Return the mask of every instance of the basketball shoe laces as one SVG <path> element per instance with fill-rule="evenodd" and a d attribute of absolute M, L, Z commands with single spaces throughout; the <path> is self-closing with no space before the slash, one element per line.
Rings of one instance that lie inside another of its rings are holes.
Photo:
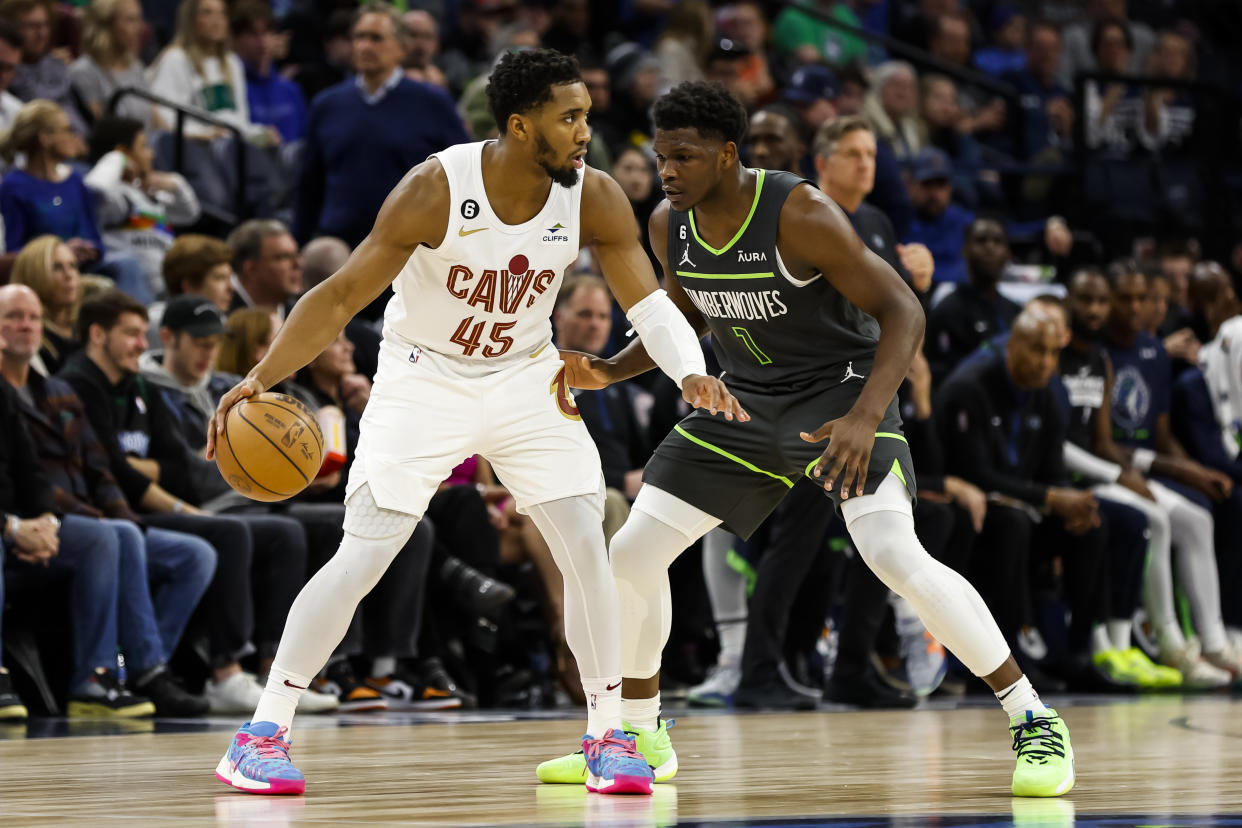
<path fill-rule="evenodd" d="M 619 737 L 606 735 L 606 737 L 589 741 L 585 757 L 589 760 L 594 760 L 603 753 L 605 763 L 612 766 L 625 759 L 630 758 L 646 762 L 636 749 L 636 743 Z M 609 731 L 609 733 L 616 733 L 616 731 Z"/>
<path fill-rule="evenodd" d="M 282 738 L 288 731 L 288 727 L 282 727 L 272 736 L 266 737 L 242 734 L 243 741 L 241 746 L 253 749 L 256 759 L 261 766 L 270 767 L 269 763 L 273 761 L 287 763 L 291 761 L 289 757 L 289 743 Z M 236 764 L 240 764 L 240 757 Z"/>
<path fill-rule="evenodd" d="M 1033 717 L 1010 727 L 1014 737 L 1013 747 L 1019 758 L 1044 764 L 1053 756 L 1064 758 L 1065 753 L 1062 735 L 1054 730 L 1051 718 L 1045 717 Z"/>

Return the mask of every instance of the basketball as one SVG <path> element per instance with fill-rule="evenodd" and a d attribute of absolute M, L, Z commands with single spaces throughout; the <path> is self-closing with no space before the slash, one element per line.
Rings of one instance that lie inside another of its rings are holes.
<path fill-rule="evenodd" d="M 298 494 L 317 476 L 322 464 L 324 439 L 314 412 L 299 400 L 285 394 L 265 392 L 237 403 L 227 413 L 223 431 L 216 440 L 215 457 L 218 469 L 227 483 L 236 491 L 254 500 L 268 502 L 280 501 Z"/>

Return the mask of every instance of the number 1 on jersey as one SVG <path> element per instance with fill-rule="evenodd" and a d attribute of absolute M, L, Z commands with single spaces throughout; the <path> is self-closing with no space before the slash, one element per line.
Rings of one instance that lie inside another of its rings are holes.
<path fill-rule="evenodd" d="M 745 344 L 747 348 L 756 358 L 761 365 L 767 365 L 773 362 L 757 345 L 747 328 L 736 326 L 732 328 L 733 333 Z"/>
<path fill-rule="evenodd" d="M 485 321 L 474 323 L 474 316 L 462 320 L 450 338 L 450 342 L 462 346 L 465 356 L 472 356 L 480 346 Z M 503 336 L 504 332 L 515 326 L 517 322 L 499 322 L 493 324 L 489 337 L 491 343 L 483 348 L 482 355 L 486 357 L 497 357 L 506 353 L 514 343 L 513 337 Z"/>

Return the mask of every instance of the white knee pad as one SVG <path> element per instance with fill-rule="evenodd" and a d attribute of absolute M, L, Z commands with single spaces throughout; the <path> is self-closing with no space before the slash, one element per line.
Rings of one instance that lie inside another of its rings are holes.
<path fill-rule="evenodd" d="M 346 533 L 362 539 L 388 539 L 402 534 L 408 539 L 421 517 L 380 507 L 376 502 L 371 491 L 369 484 L 364 484 L 347 499 L 343 528 Z"/>

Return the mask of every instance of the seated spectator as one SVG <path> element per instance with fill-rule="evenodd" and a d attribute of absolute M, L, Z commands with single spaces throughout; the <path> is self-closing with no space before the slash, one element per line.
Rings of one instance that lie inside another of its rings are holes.
<path fill-rule="evenodd" d="M 826 67 L 815 65 L 799 67 L 793 74 L 788 85 L 781 92 L 781 100 L 793 107 L 811 130 L 817 129 L 825 121 L 839 114 L 845 114 L 838 111 L 835 102 L 841 91 L 841 85 L 836 74 Z"/>
<path fill-rule="evenodd" d="M 346 444 L 352 446 L 357 444 L 360 421 L 371 391 L 371 380 L 357 373 L 353 361 L 353 346 L 343 332 L 324 351 L 298 373 L 299 385 L 309 391 L 315 403 L 314 408 L 334 406 L 345 414 Z M 341 483 L 337 488 L 323 494 L 322 499 L 340 502 L 344 499 L 347 470 L 343 470 Z"/>
<path fill-rule="evenodd" d="M 1064 33 L 1065 48 L 1060 69 L 1060 80 L 1066 87 L 1072 87 L 1078 73 L 1096 70 L 1111 72 L 1100 64 L 1095 39 L 1098 28 L 1103 22 L 1115 22 L 1123 29 L 1125 40 L 1129 45 L 1125 61 L 1121 62 L 1117 71 L 1136 74 L 1142 71 L 1155 41 L 1153 30 L 1144 23 L 1129 20 L 1126 0 L 1088 0 L 1085 4 L 1085 20 L 1066 25 Z"/>
<path fill-rule="evenodd" d="M 683 0 L 672 7 L 664 30 L 652 49 L 661 66 L 662 88 L 667 90 L 680 83 L 703 80 L 708 56 L 715 42 L 715 27 L 710 8 L 704 0 Z"/>
<path fill-rule="evenodd" d="M 1242 519 L 1242 464 L 1239 460 L 1239 425 L 1242 421 L 1242 395 L 1236 377 L 1242 376 L 1238 363 L 1240 352 L 1232 343 L 1239 341 L 1242 309 L 1228 274 L 1214 262 L 1199 266 L 1193 276 L 1192 289 L 1196 305 L 1204 317 L 1207 331 L 1212 337 L 1200 352 L 1200 366 L 1186 371 L 1173 386 L 1172 421 L 1175 432 L 1195 459 L 1207 466 L 1228 475 L 1234 482 L 1233 496 L 1217 506 L 1217 560 L 1222 585 L 1242 583 L 1242 552 L 1239 548 L 1239 523 Z M 1222 597 L 1222 609 L 1233 649 L 1238 650 L 1242 635 L 1242 603 L 1235 591 L 1226 589 Z"/>
<path fill-rule="evenodd" d="M 388 5 L 362 5 L 353 24 L 354 62 L 358 75 L 323 92 L 311 104 L 295 222 L 295 235 L 302 243 L 318 235 L 335 235 L 354 247 L 366 236 L 387 193 L 412 167 L 434 152 L 469 140 L 452 99 L 444 90 L 410 80 L 400 72 L 402 17 Z"/>
<path fill-rule="evenodd" d="M 67 49 L 53 49 L 52 36 L 53 4 L 44 0 L 6 0 L 0 6 L 0 18 L 16 23 L 23 35 L 22 58 L 10 87 L 14 95 L 24 101 L 46 100 L 59 104 L 69 120 L 68 127 L 80 139 L 89 132 L 73 101 L 67 66 L 71 59 Z"/>
<path fill-rule="evenodd" d="M 878 136 L 888 143 L 899 160 L 908 161 L 914 158 L 922 147 L 918 117 L 918 94 L 916 73 L 910 64 L 899 61 L 889 61 L 876 68 L 871 90 L 865 97 L 862 112 L 871 122 Z"/>
<path fill-rule="evenodd" d="M 230 13 L 230 27 L 236 52 L 244 68 L 250 119 L 254 124 L 272 127 L 279 133 L 282 143 L 287 144 L 301 140 L 305 135 L 307 113 L 305 101 L 298 86 L 277 73 L 274 61 L 277 35 L 274 31 L 275 17 L 270 4 L 261 0 L 248 0 L 235 4 Z"/>
<path fill-rule="evenodd" d="M 1172 374 L 1168 356 L 1159 342 L 1140 329 L 1146 312 L 1148 285 L 1146 277 L 1129 263 L 1121 262 L 1109 269 L 1112 293 L 1109 320 L 1103 337 L 1116 375 L 1111 411 L 1114 440 L 1129 452 L 1131 465 L 1152 476 L 1173 494 L 1170 519 L 1182 525 L 1188 541 L 1179 545 L 1179 556 L 1187 556 L 1180 565 L 1181 585 L 1187 597 L 1202 646 L 1202 657 L 1211 665 L 1236 676 L 1242 669 L 1242 657 L 1229 646 L 1222 617 L 1220 583 L 1216 561 L 1212 504 L 1230 499 L 1234 484 L 1228 475 L 1192 460 L 1173 433 L 1170 421 Z M 1171 629 L 1158 631 L 1161 661 L 1188 673 L 1199 648 Z"/>
<path fill-rule="evenodd" d="M 1084 107 L 1086 145 L 1091 149 L 1107 151 L 1109 155 L 1125 156 L 1138 145 L 1144 112 L 1143 94 L 1139 88 L 1121 81 L 1100 82 L 1092 80 L 1086 83 Z M 1119 75 L 1131 74 L 1130 63 L 1133 46 L 1128 29 L 1119 21 L 1109 20 L 1097 24 L 1092 35 L 1092 45 L 1099 71 Z"/>
<path fill-rule="evenodd" d="M 184 234 L 175 240 L 165 253 L 161 268 L 164 294 L 171 298 L 188 293 L 202 295 L 211 300 L 221 312 L 227 312 L 233 301 L 232 249 L 225 242 L 213 237 L 196 234 Z M 158 301 L 148 307 L 149 316 L 148 339 L 149 347 L 158 349 L 160 345 L 159 327 L 166 302 Z"/>
<path fill-rule="evenodd" d="M 9 91 L 15 71 L 20 62 L 23 39 L 21 31 L 12 21 L 0 17 L 0 130 L 6 131 L 12 128 L 14 122 L 23 105 L 21 100 Z"/>
<path fill-rule="evenodd" d="M 274 308 L 283 320 L 298 295 L 302 294 L 302 275 L 297 242 L 283 224 L 276 220 L 253 219 L 242 224 L 229 235 L 228 244 L 233 252 L 234 292 L 230 310 L 258 306 Z"/>
<path fill-rule="evenodd" d="M 170 46 L 164 50 L 152 65 L 150 87 L 152 92 L 175 102 L 203 109 L 239 128 L 248 140 L 266 143 L 280 142 L 279 133 L 269 126 L 253 122 L 250 116 L 245 71 L 240 59 L 230 48 L 228 20 L 223 0 L 187 0 L 179 8 L 177 32 Z M 224 137 L 218 128 L 189 119 L 186 125 L 186 136 L 199 138 Z M 172 112 L 163 112 L 161 116 L 171 123 Z"/>
<path fill-rule="evenodd" d="M 202 213 L 197 197 L 186 179 L 177 173 L 156 171 L 153 167 L 153 155 L 141 122 L 136 119 L 108 116 L 97 120 L 90 138 L 91 157 L 95 164 L 84 180 L 93 195 L 106 249 L 127 254 L 138 262 L 146 281 L 146 296 L 162 298 L 165 294 L 162 265 L 166 253 L 173 243 L 173 232 L 169 225 L 184 226 L 196 221 Z"/>
<path fill-rule="evenodd" d="M 212 675 L 204 691 L 213 712 L 247 712 L 256 705 L 262 690 L 254 675 L 242 672 L 240 659 L 258 651 L 260 673 L 269 668 L 290 604 L 305 579 L 307 554 L 305 533 L 296 522 L 278 517 L 209 515 L 189 503 L 209 476 L 199 466 L 208 462 L 186 451 L 170 424 L 161 395 L 138 377 L 139 358 L 145 350 L 146 308 L 119 291 L 107 291 L 82 304 L 77 325 L 85 348 L 71 358 L 61 374 L 83 402 L 87 417 L 108 455 L 110 469 L 132 507 L 142 508 L 145 524 L 191 533 L 210 541 L 218 554 L 218 568 L 204 599 Z M 335 708 L 335 699 L 316 698 L 313 703 L 319 710 Z"/>
<path fill-rule="evenodd" d="M 1003 204 L 1003 197 L 995 180 L 981 180 L 983 160 L 979 145 L 973 136 L 962 130 L 966 117 L 958 102 L 957 88 L 953 81 L 942 75 L 926 75 L 921 84 L 922 144 L 942 150 L 950 159 L 953 171 L 951 182 L 955 201 L 970 209 L 978 209 L 982 195 L 986 194 L 990 204 Z"/>
<path fill-rule="evenodd" d="M 104 116 L 112 96 L 118 89 L 126 87 L 146 89 L 145 68 L 139 55 L 142 48 L 145 25 L 139 0 L 93 0 L 86 9 L 84 22 L 83 53 L 69 67 L 68 73 L 73 92 L 88 117 L 93 121 Z M 146 100 L 130 94 L 121 100 L 113 114 L 139 121 L 146 130 L 166 129 L 170 126 Z"/>
<path fill-rule="evenodd" d="M 650 141 L 649 110 L 660 93 L 660 64 L 652 54 L 637 44 L 627 42 L 612 48 L 606 55 L 605 64 L 612 82 L 609 111 L 604 119 L 611 127 L 606 134 L 614 135 L 618 142 L 608 148 L 614 159 L 625 145 L 646 146 Z"/>
<path fill-rule="evenodd" d="M 1073 138 L 1074 111 L 1071 91 L 1059 81 L 1057 73 L 1062 53 L 1061 31 L 1053 24 L 1037 21 L 1030 27 L 1024 68 L 1006 72 L 1001 78 L 1014 87 L 1018 94 L 1017 105 L 1021 111 L 1011 109 L 1006 120 L 1008 128 L 1006 135 L 992 137 L 988 143 L 1012 157 L 1026 161 L 1044 163 L 1060 163 L 1067 160 L 1067 151 Z"/>
<path fill-rule="evenodd" d="M 22 166 L 6 174 L 0 184 L 0 214 L 5 226 L 5 243 L 8 250 L 19 251 L 28 241 L 47 233 L 65 240 L 74 253 L 82 269 L 111 277 L 119 288 L 145 302 L 152 298 L 138 263 L 132 256 L 106 251 L 95 213 L 94 200 L 81 175 L 67 163 L 77 155 L 81 141 L 71 130 L 69 118 L 61 107 L 51 101 L 41 100 L 26 104 L 0 146 L 0 154 L 11 161 L 19 152 L 25 157 Z"/>
<path fill-rule="evenodd" d="M 404 13 L 405 35 L 403 41 L 405 49 L 405 57 L 403 64 L 406 76 L 413 80 L 438 86 L 448 91 L 449 86 L 448 80 L 435 61 L 440 45 L 440 36 L 439 25 L 436 19 L 430 12 L 420 9 L 412 9 Z"/>
<path fill-rule="evenodd" d="M 38 344 L 41 312 L 37 297 L 29 288 L 9 285 L 0 289 L 1 397 L 16 404 L 4 414 L 4 434 L 24 440 L 25 460 L 12 467 L 22 473 L 17 490 L 27 494 L 20 510 L 29 514 L 31 502 L 42 501 L 49 507 L 41 519 L 49 528 L 42 545 L 31 543 L 31 533 L 6 524 L 5 542 L 16 541 L 15 555 L 22 563 L 67 566 L 74 571 L 73 610 L 76 665 L 68 714 L 130 716 L 153 712 L 168 716 L 202 715 L 208 703 L 183 691 L 167 672 L 166 665 L 212 576 L 217 556 L 207 543 L 189 535 L 148 527 L 144 532 L 111 477 L 104 452 L 97 443 L 79 401 L 65 382 L 29 371 Z M 114 672 L 118 645 L 125 656 L 133 687 L 144 699 L 130 696 Z M 64 517 L 58 528 L 48 518 L 53 510 Z"/>
<path fill-rule="evenodd" d="M 928 317 L 924 348 L 937 384 L 942 383 L 959 362 L 984 342 L 1008 329 L 1021 310 L 1017 304 L 1000 295 L 997 288 L 1000 278 L 1010 259 L 1010 251 L 1005 229 L 999 222 L 989 219 L 975 219 L 968 226 L 963 236 L 962 255 L 965 260 L 968 281 L 958 285 L 956 289 L 933 307 Z"/>
<path fill-rule="evenodd" d="M 272 308 L 245 308 L 232 311 L 225 322 L 226 334 L 217 357 L 215 372 L 245 377 L 266 354 L 283 321 Z"/>
<path fill-rule="evenodd" d="M 937 282 L 962 284 L 967 276 L 961 241 L 974 218 L 973 213 L 953 201 L 953 165 L 943 151 L 932 146 L 923 150 L 914 161 L 911 172 L 910 194 L 915 210 L 915 217 L 906 236 L 906 241 L 925 244 L 934 256 Z M 933 359 L 933 371 L 939 376 Z"/>
<path fill-rule="evenodd" d="M 1044 311 L 1030 308 L 1014 321 L 1013 332 L 1005 350 L 953 373 L 935 394 L 935 407 L 945 451 L 946 470 L 974 484 L 998 502 L 990 504 L 968 571 L 1007 637 L 1033 622 L 1029 559 L 1034 559 L 1037 570 L 1047 570 L 1053 558 L 1060 558 L 1065 596 L 1071 611 L 1066 678 L 1091 680 L 1092 631 L 1106 619 L 1108 608 L 1107 553 L 1098 502 L 1092 493 L 1069 488 L 1061 453 L 1066 429 L 1056 394 L 1048 387 L 1064 340 L 1064 330 Z M 1053 518 L 1037 523 L 1033 515 L 1046 510 Z"/>
<path fill-rule="evenodd" d="M 992 45 L 978 50 L 974 56 L 974 65 L 987 74 L 999 77 L 1009 72 L 1020 72 L 1026 67 L 1026 58 L 1024 48 L 1027 38 L 1027 17 L 1012 5 L 1002 4 L 994 6 L 988 21 L 988 27 L 992 40 Z"/>
<path fill-rule="evenodd" d="M 1066 395 L 1063 404 L 1070 412 L 1066 464 L 1079 480 L 1089 482 L 1102 504 L 1113 502 L 1126 504 L 1143 512 L 1148 520 L 1147 562 L 1143 576 L 1143 601 L 1157 641 L 1166 641 L 1170 650 L 1186 650 L 1175 607 L 1173 552 L 1176 546 L 1179 572 L 1189 572 L 1202 568 L 1202 552 L 1196 551 L 1197 537 L 1182 497 L 1140 471 L 1112 437 L 1111 402 L 1116 385 L 1112 363 L 1104 347 L 1103 333 L 1108 321 L 1111 298 L 1107 279 L 1096 270 L 1082 270 L 1075 274 L 1070 283 L 1069 304 L 1072 314 L 1072 340 L 1061 356 L 1060 371 Z M 1185 685 L 1191 687 L 1220 686 L 1226 675 L 1203 660 L 1186 657 L 1176 666 Z M 1140 673 L 1152 673 L 1145 655 L 1126 655 L 1121 641 L 1115 642 L 1124 659 L 1112 658 L 1114 670 L 1138 667 Z M 1118 627 L 1111 630 L 1110 635 L 1129 635 Z"/>
<path fill-rule="evenodd" d="M 1159 336 L 1167 337 L 1186 328 L 1194 328 L 1197 324 L 1190 311 L 1189 291 L 1191 277 L 1199 258 L 1198 243 L 1192 239 L 1167 242 L 1158 246 L 1156 252 L 1157 266 L 1169 286 L 1168 309 L 1159 326 Z M 1194 330 L 1195 335 L 1210 339 L 1207 330 Z M 1169 344 L 1166 340 L 1165 347 L 1169 350 Z"/>
<path fill-rule="evenodd" d="M 317 42 L 312 45 L 304 60 L 291 53 L 294 63 L 292 79 L 300 86 L 305 101 L 313 101 L 319 93 L 344 81 L 352 70 L 351 63 L 353 46 L 351 38 L 353 10 L 347 8 L 337 8 L 329 14 L 325 23 L 315 27 Z M 294 51 L 298 50 L 296 36 L 292 45 Z"/>
<path fill-rule="evenodd" d="M 717 27 L 721 35 L 730 39 L 747 53 L 738 63 L 738 76 L 735 88 L 739 98 L 748 109 L 767 100 L 775 89 L 767 57 L 768 25 L 762 5 L 754 0 L 743 0 L 722 6 L 717 13 Z"/>
<path fill-rule="evenodd" d="M 1148 87 L 1144 94 L 1144 117 L 1141 138 L 1146 147 L 1159 150 L 1184 149 L 1194 130 L 1196 113 L 1193 98 L 1184 90 Z M 1147 74 L 1172 80 L 1193 81 L 1195 77 L 1195 57 L 1190 43 L 1183 35 L 1170 31 L 1160 33 L 1152 52 Z"/>
<path fill-rule="evenodd" d="M 69 246 L 54 236 L 46 235 L 34 239 L 26 245 L 16 259 L 11 276 L 11 283 L 30 287 L 39 300 L 42 311 L 43 329 L 42 345 L 32 361 L 35 371 L 44 376 L 57 373 L 69 356 L 82 348 L 75 331 L 77 311 L 81 300 L 81 280 L 76 258 Z"/>
<path fill-rule="evenodd" d="M 778 103 L 765 106 L 751 116 L 742 151 L 749 164 L 760 169 L 786 171 L 801 175 L 808 142 L 806 123 L 797 112 L 787 105 Z"/>
<path fill-rule="evenodd" d="M 778 54 L 791 56 L 798 64 L 825 62 L 835 66 L 842 66 L 862 60 L 866 54 L 866 43 L 858 37 L 844 32 L 805 10 L 803 6 L 821 9 L 834 19 L 847 25 L 862 28 L 862 23 L 849 2 L 813 2 L 802 0 L 785 6 L 775 19 L 772 34 L 773 44 Z"/>

